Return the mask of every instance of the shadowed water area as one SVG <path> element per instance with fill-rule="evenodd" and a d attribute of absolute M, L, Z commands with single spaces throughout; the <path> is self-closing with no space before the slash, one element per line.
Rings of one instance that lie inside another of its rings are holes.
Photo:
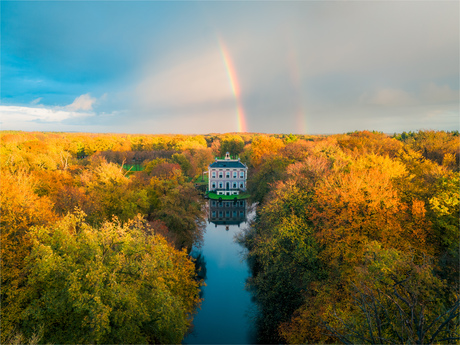
<path fill-rule="evenodd" d="M 201 288 L 203 301 L 201 307 L 194 319 L 192 332 L 183 340 L 183 344 L 251 344 L 256 343 L 255 328 L 252 321 L 256 309 L 254 304 L 251 300 L 251 294 L 245 290 L 245 284 L 250 272 L 247 263 L 243 258 L 247 250 L 235 241 L 235 235 L 247 226 L 247 219 L 252 217 L 254 212 L 248 211 L 246 201 L 230 202 L 221 202 L 208 200 L 208 222 L 204 236 L 203 245 L 199 248 L 194 248 L 192 254 L 201 266 L 200 274 L 207 284 Z"/>

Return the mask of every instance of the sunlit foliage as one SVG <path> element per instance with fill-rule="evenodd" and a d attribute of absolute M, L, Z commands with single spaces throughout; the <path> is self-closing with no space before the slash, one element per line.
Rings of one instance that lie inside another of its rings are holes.
<path fill-rule="evenodd" d="M 32 244 L 31 254 L 26 258 L 29 273 L 20 302 L 24 307 L 20 315 L 21 330 L 27 335 L 40 326 L 44 327 L 43 342 L 60 343 L 179 343 L 190 325 L 190 317 L 199 300 L 197 293 L 198 284 L 194 279 L 194 267 L 184 251 L 176 251 L 161 237 L 154 234 L 154 229 L 148 230 L 139 218 L 122 224 L 117 220 L 103 223 L 99 228 L 92 227 L 85 222 L 85 215 L 79 211 L 50 226 L 31 228 L 29 234 Z"/>
<path fill-rule="evenodd" d="M 204 136 L 146 136 L 46 133 L 2 132 L 0 149 L 1 189 L 1 302 L 1 342 L 93 343 L 179 343 L 188 328 L 198 302 L 198 285 L 192 261 L 185 252 L 201 241 L 203 220 L 202 203 L 191 182 L 213 159 Z M 146 170 L 135 173 L 124 168 L 125 163 L 142 167 Z M 72 215 L 77 208 L 83 211 Z"/>
<path fill-rule="evenodd" d="M 458 340 L 459 175 L 454 165 L 458 144 L 455 133 L 419 132 L 410 143 L 407 138 L 391 138 L 381 133 L 367 131 L 319 138 L 314 141 L 296 140 L 277 145 L 273 139 L 258 137 L 245 150 L 254 168 L 248 184 L 254 200 L 260 203 L 255 221 L 244 237 L 253 271 L 248 287 L 254 292 L 261 312 L 257 323 L 262 342 L 316 343 L 340 341 L 346 343 L 449 343 Z"/>
<path fill-rule="evenodd" d="M 253 272 L 247 286 L 253 293 L 260 311 L 257 323 L 261 343 L 458 343 L 459 211 L 459 132 L 418 131 L 388 136 L 382 133 L 365 131 L 329 136 L 244 134 L 176 135 L 143 135 L 21 132 L 0 131 L 1 279 L 1 343 L 181 343 L 199 301 L 197 277 L 187 251 L 201 242 L 204 223 L 203 202 L 193 182 L 204 173 L 215 156 L 238 155 L 249 168 L 248 190 L 258 206 L 256 219 L 240 239 L 249 248 L 248 259 Z"/>

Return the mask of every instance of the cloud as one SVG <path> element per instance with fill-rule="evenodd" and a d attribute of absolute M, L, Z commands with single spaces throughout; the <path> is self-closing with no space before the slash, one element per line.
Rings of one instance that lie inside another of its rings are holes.
<path fill-rule="evenodd" d="M 74 100 L 74 102 L 69 105 L 68 105 L 64 108 L 70 111 L 77 111 L 81 110 L 85 111 L 89 111 L 93 109 L 93 104 L 98 100 L 95 98 L 91 97 L 89 93 L 88 94 L 84 94 L 78 97 Z"/>
<path fill-rule="evenodd" d="M 414 96 L 407 92 L 403 90 L 397 89 L 393 89 L 387 88 L 389 89 L 381 89 L 374 95 L 369 99 L 367 103 L 375 105 L 386 106 L 402 106 L 411 105 L 415 104 L 417 100 L 416 100 Z"/>
<path fill-rule="evenodd" d="M 104 93 L 99 99 L 99 101 L 106 101 L 108 98 L 108 93 Z"/>
<path fill-rule="evenodd" d="M 129 121 L 130 113 L 126 111 L 115 111 L 108 113 L 103 112 L 99 113 L 92 111 L 85 112 L 81 111 L 70 111 L 66 110 L 61 107 L 46 107 L 42 105 L 34 107 L 24 106 L 0 105 L 0 130 L 7 130 L 40 131 L 71 131 L 94 132 L 106 132 L 109 127 L 114 131 L 125 132 L 128 125 L 137 122 Z"/>
<path fill-rule="evenodd" d="M 30 104 L 34 105 L 39 104 L 39 103 L 42 99 L 42 97 L 38 97 L 40 98 L 37 98 L 30 102 Z"/>
<path fill-rule="evenodd" d="M 380 106 L 391 107 L 429 105 L 433 105 L 454 103 L 458 103 L 459 99 L 459 90 L 452 90 L 449 85 L 440 86 L 432 82 L 421 85 L 419 92 L 415 93 L 408 92 L 401 89 L 391 88 L 386 88 L 380 89 L 372 95 L 366 94 L 366 93 L 361 96 L 361 103 Z"/>
<path fill-rule="evenodd" d="M 434 83 L 430 83 L 422 86 L 420 95 L 421 99 L 425 101 L 425 102 L 434 103 L 457 102 L 459 101 L 459 90 L 453 90 L 447 85 L 439 86 Z"/>
<path fill-rule="evenodd" d="M 64 110 L 56 108 L 36 107 L 12 106 L 0 106 L 0 112 L 2 115 L 1 119 L 2 123 L 2 127 L 11 127 L 10 124 L 14 124 L 32 122 L 50 123 L 55 122 L 61 122 L 66 119 L 87 117 L 96 115 L 94 113 L 84 112 L 76 112 Z"/>
<path fill-rule="evenodd" d="M 81 120 L 97 116 L 93 109 L 93 105 L 98 100 L 92 97 L 87 93 L 75 98 L 72 103 L 66 106 L 58 106 L 50 107 L 39 104 L 43 97 L 36 98 L 32 101 L 30 106 L 0 105 L 0 108 L 2 129 L 18 129 L 28 127 L 31 123 L 38 124 L 62 124 L 63 122 L 72 123 L 76 123 Z M 104 94 L 102 98 L 106 98 L 108 94 Z"/>

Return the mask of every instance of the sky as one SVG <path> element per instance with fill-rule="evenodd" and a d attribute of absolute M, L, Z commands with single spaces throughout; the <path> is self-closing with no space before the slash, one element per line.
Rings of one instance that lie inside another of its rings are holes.
<path fill-rule="evenodd" d="M 447 1 L 192 1 L 1 1 L 1 55 L 0 130 L 97 132 L 153 134 L 164 133 L 202 134 L 211 133 L 244 132 L 313 134 L 343 133 L 358 130 L 373 130 L 389 133 L 423 130 L 459 130 L 459 1 Z"/>

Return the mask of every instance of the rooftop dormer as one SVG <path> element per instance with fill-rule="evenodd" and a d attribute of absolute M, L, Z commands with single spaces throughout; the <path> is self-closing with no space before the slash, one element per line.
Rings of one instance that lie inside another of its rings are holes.
<path fill-rule="evenodd" d="M 225 156 L 225 160 L 230 160 L 230 154 L 228 151 Z"/>

